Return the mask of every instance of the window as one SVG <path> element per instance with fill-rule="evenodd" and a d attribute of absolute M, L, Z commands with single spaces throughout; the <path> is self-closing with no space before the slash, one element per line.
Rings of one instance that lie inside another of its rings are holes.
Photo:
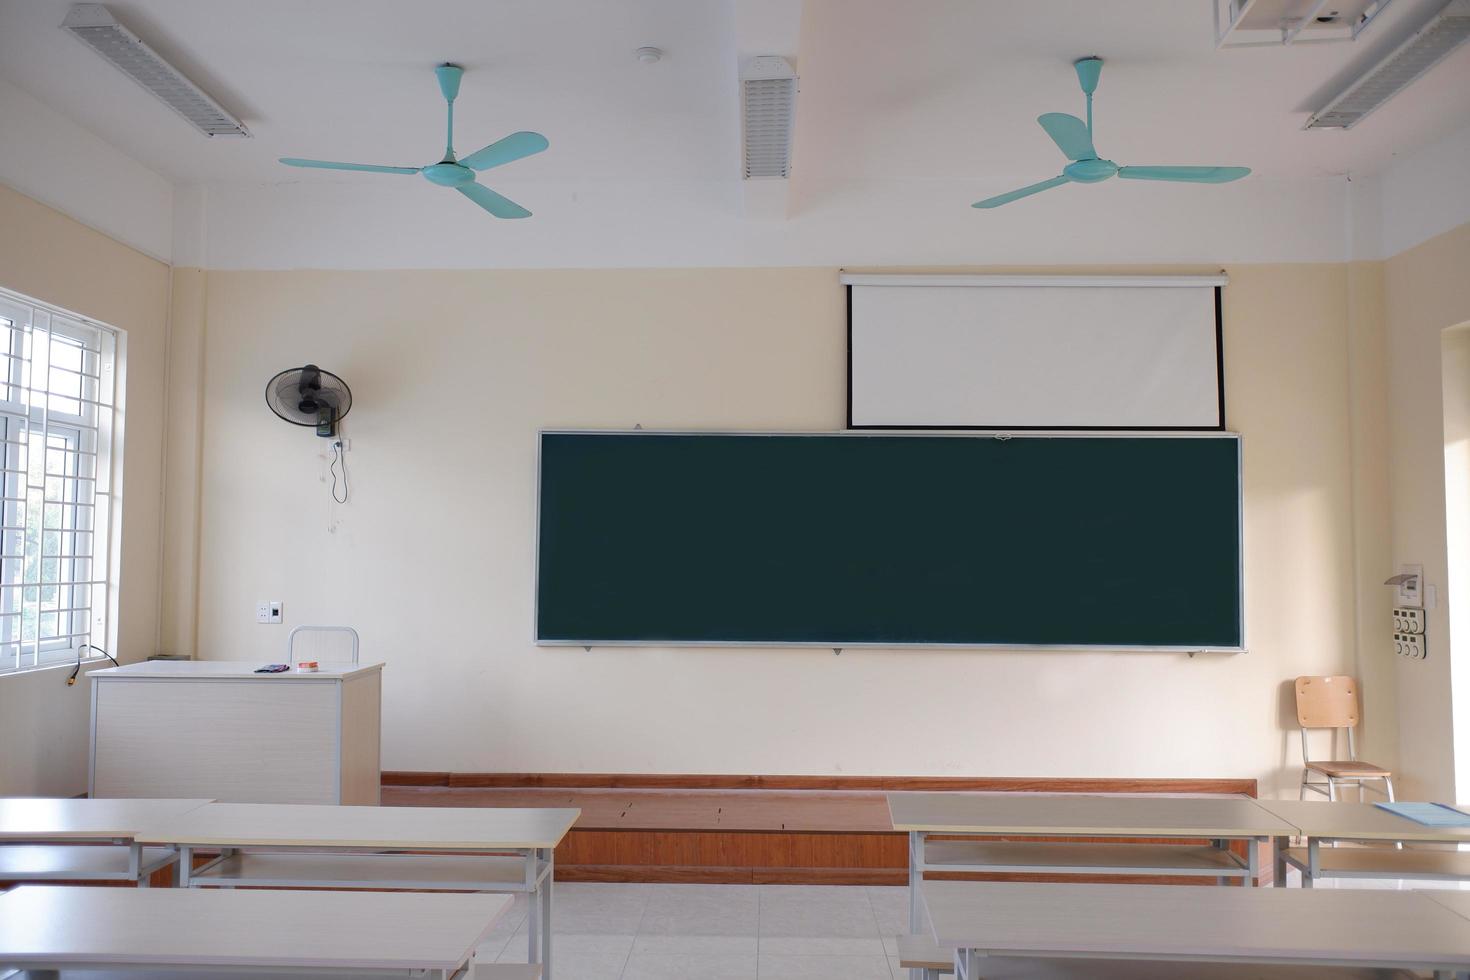
<path fill-rule="evenodd" d="M 0 289 L 0 447 L 3 451 L 3 492 L 0 496 L 0 673 L 71 660 L 92 645 L 109 649 L 113 542 L 113 458 L 120 440 L 115 417 L 117 331 Z"/>

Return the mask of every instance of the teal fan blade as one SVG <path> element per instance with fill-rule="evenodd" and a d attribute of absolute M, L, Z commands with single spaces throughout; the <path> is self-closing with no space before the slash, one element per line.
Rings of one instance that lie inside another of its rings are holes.
<path fill-rule="evenodd" d="M 981 209 L 995 208 L 1069 182 L 1082 183 L 1098 183 L 1116 176 L 1128 179 L 1198 183 L 1225 183 L 1243 178 L 1252 172 L 1246 167 L 1224 166 L 1171 166 L 1121 167 L 1111 160 L 1099 157 L 1095 148 L 1095 132 L 1093 122 L 1093 97 L 1100 78 L 1102 59 L 1092 56 L 1074 61 L 1074 69 L 1086 100 L 1086 119 L 1057 111 L 1038 116 L 1038 122 L 1055 144 L 1069 159 L 1060 176 L 977 202 L 971 206 Z"/>
<path fill-rule="evenodd" d="M 286 165 L 295 167 L 351 171 L 403 174 L 418 174 L 421 168 L 398 167 L 326 161 L 298 158 L 280 158 L 279 162 Z"/>
<path fill-rule="evenodd" d="M 459 191 L 497 218 L 514 219 L 531 217 L 530 211 L 480 184 L 470 183 L 456 187 Z"/>
<path fill-rule="evenodd" d="M 1240 167 L 1162 166 L 1125 166 L 1118 169 L 1117 177 L 1129 179 L 1202 183 L 1225 183 L 1245 177 L 1251 172 L 1250 168 Z"/>
<path fill-rule="evenodd" d="M 1097 157 L 1087 123 L 1075 116 L 1063 113 L 1047 113 L 1038 117 L 1038 122 L 1062 152 L 1071 160 L 1075 161 L 1093 159 Z"/>
<path fill-rule="evenodd" d="M 974 203 L 971 207 L 983 209 L 994 208 L 1031 195 L 1071 182 L 1067 176 L 1063 175 Z"/>
<path fill-rule="evenodd" d="M 476 182 L 476 172 L 500 166 L 543 151 L 550 145 L 542 134 L 526 131 L 513 133 L 459 160 L 454 153 L 454 104 L 459 94 L 463 71 L 460 66 L 446 63 L 434 69 L 441 95 L 446 103 L 446 139 L 444 152 L 440 161 L 421 167 L 397 167 L 327 161 L 292 157 L 280 158 L 279 162 L 287 166 L 332 170 L 403 174 L 420 174 L 432 184 L 456 189 L 496 218 L 518 219 L 532 216 L 530 211 Z"/>
<path fill-rule="evenodd" d="M 460 164 L 477 171 L 484 171 L 546 150 L 550 144 L 543 135 L 534 132 L 523 131 L 514 133 L 471 154 L 460 160 Z"/>

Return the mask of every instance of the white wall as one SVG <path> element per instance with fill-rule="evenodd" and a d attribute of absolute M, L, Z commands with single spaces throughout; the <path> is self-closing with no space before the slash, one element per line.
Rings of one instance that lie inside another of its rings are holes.
<path fill-rule="evenodd" d="M 836 269 L 634 271 L 207 273 L 198 653 L 208 658 L 276 658 L 293 623 L 346 622 L 362 630 L 365 656 L 384 658 L 384 764 L 386 769 L 1260 777 L 1266 790 L 1294 784 L 1295 744 L 1284 684 L 1297 674 L 1352 671 L 1354 636 L 1345 273 L 1342 265 L 1232 266 L 1225 300 L 1229 421 L 1245 435 L 1248 655 L 1197 657 L 1099 653 L 766 650 L 537 648 L 532 642 L 535 440 L 540 427 L 834 429 L 844 424 L 844 307 Z M 277 370 L 310 359 L 344 375 L 357 398 L 346 428 L 355 497 L 344 507 L 329 504 L 321 440 L 275 419 L 260 402 L 263 383 Z M 254 601 L 282 598 L 287 622 L 274 628 L 253 624 Z"/>
<path fill-rule="evenodd" d="M 124 427 L 121 480 L 115 488 L 121 530 L 120 574 L 117 586 L 117 647 L 109 651 L 123 661 L 141 659 L 155 651 L 158 629 L 159 579 L 163 474 L 165 362 L 171 277 L 169 267 L 9 188 L 0 185 L 0 285 L 115 326 L 126 332 L 125 360 L 118 375 L 123 387 L 119 415 Z M 48 669 L 30 674 L 0 675 L 0 791 L 0 795 L 41 793 L 67 795 L 85 792 L 86 682 L 67 689 L 63 675 Z"/>
<path fill-rule="evenodd" d="M 1454 606 L 1455 592 L 1447 591 L 1450 569 L 1447 535 L 1446 435 L 1462 436 L 1463 419 L 1453 415 L 1447 434 L 1444 391 L 1444 332 L 1470 320 L 1470 223 L 1457 228 L 1384 261 L 1384 348 L 1387 428 L 1386 459 L 1391 487 L 1391 565 L 1381 573 L 1389 576 L 1401 562 L 1423 564 L 1427 583 L 1437 588 L 1441 601 L 1427 612 L 1428 659 L 1418 662 L 1395 657 L 1401 760 L 1407 790 L 1443 799 L 1470 799 L 1470 786 L 1457 781 L 1453 739 L 1457 727 L 1470 726 L 1470 705 L 1453 701 L 1452 694 L 1470 666 L 1470 625 L 1464 621 L 1470 610 Z M 1460 407 L 1451 397 L 1451 410 Z"/>
<path fill-rule="evenodd" d="M 167 262 L 172 255 L 173 225 L 173 188 L 172 183 L 11 84 L 0 79 L 0 182 L 152 257 Z"/>
<path fill-rule="evenodd" d="M 1382 236 L 1378 254 L 1366 257 L 1389 258 L 1470 221 L 1470 125 L 1430 145 L 1399 156 L 1378 178 L 1381 196 Z"/>
<path fill-rule="evenodd" d="M 73 687 L 65 684 L 73 666 L 66 665 L 0 676 L 0 735 L 5 750 L 0 751 L 0 795 L 75 796 L 86 792 L 88 784 L 90 685 L 86 675 L 95 665 L 84 670 Z"/>
<path fill-rule="evenodd" d="M 494 221 L 454 193 L 416 181 L 388 179 L 256 185 L 206 186 L 208 267 L 218 269 L 564 268 L 1118 263 L 1182 263 L 1340 261 L 1347 254 L 1342 228 L 1347 186 L 1341 178 L 1290 181 L 1254 180 L 1208 188 L 1116 181 L 1100 186 L 1069 186 L 1030 200 L 1022 207 L 977 212 L 970 203 L 1013 186 L 1003 180 L 835 182 L 801 196 L 787 221 L 746 221 L 739 186 L 735 180 L 618 182 L 594 193 L 551 181 L 500 179 L 495 188 L 536 212 L 528 221 Z"/>

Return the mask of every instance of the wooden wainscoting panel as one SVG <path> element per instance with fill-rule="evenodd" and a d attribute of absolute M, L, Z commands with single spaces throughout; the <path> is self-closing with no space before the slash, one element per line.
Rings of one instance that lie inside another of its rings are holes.
<path fill-rule="evenodd" d="M 1031 779 L 970 777 L 689 776 L 685 775 L 384 773 L 384 805 L 578 807 L 583 815 L 556 853 L 558 880 L 581 881 L 904 885 L 907 881 L 907 837 L 891 827 L 885 795 L 888 790 L 932 790 L 1010 792 L 1080 792 L 1256 795 L 1254 779 Z M 1196 879 L 1137 877 L 1117 880 L 1189 883 Z M 994 875 L 986 878 L 1036 880 L 1034 876 Z"/>

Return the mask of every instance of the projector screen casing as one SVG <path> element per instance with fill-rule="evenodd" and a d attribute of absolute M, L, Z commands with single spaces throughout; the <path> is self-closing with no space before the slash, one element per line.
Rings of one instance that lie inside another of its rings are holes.
<path fill-rule="evenodd" d="M 844 276 L 848 303 L 847 428 L 878 430 L 1037 430 L 1224 431 L 1225 425 L 1221 280 L 1202 277 L 1139 279 L 1087 277 Z"/>

